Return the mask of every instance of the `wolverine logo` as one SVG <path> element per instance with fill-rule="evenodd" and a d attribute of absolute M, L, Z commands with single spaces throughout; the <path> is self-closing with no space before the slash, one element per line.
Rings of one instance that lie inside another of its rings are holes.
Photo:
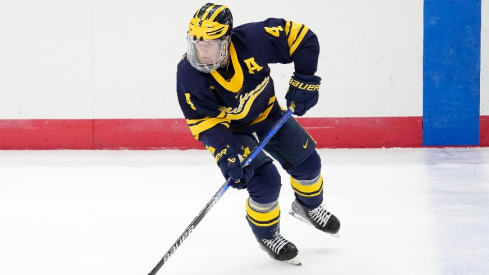
<path fill-rule="evenodd" d="M 244 156 L 245 158 L 249 156 L 251 154 L 250 149 L 251 148 L 248 147 L 244 148 L 243 158 Z"/>

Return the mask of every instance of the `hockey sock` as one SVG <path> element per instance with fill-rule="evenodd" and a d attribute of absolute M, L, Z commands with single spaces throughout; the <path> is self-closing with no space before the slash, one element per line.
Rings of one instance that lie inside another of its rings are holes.
<path fill-rule="evenodd" d="M 313 209 L 317 207 L 322 204 L 323 198 L 323 179 L 320 173 L 318 176 L 310 180 L 301 180 L 295 179 L 291 176 L 291 184 L 294 191 L 296 197 L 302 204 L 310 209 Z"/>
<path fill-rule="evenodd" d="M 278 201 L 275 201 L 267 204 L 263 204 L 255 202 L 249 197 L 246 202 L 247 219 L 250 226 L 255 236 L 260 239 L 272 239 L 276 233 L 279 233 L 280 209 Z"/>

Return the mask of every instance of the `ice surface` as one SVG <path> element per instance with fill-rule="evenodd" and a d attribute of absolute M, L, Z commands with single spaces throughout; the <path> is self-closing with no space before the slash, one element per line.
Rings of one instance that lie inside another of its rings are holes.
<path fill-rule="evenodd" d="M 254 274 L 258 275 L 323 274 L 489 274 L 489 148 L 396 148 L 392 149 L 320 149 L 325 183 L 325 203 L 342 222 L 341 237 L 335 238 L 320 232 L 286 214 L 294 198 L 287 175 L 281 171 L 283 185 L 280 200 L 282 212 L 281 226 L 283 235 L 298 246 L 303 266 L 297 267 L 273 261 L 258 246 L 245 220 L 245 206 L 246 192 L 229 189 L 189 237 L 161 269 L 158 274 Z M 0 151 L 0 275 L 57 275 L 148 274 L 173 243 L 224 182 L 209 153 L 200 151 Z"/>

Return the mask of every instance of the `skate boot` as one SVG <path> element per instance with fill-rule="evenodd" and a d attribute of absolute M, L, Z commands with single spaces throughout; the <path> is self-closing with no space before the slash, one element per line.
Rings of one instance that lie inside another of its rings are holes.
<path fill-rule="evenodd" d="M 295 245 L 284 238 L 280 234 L 276 234 L 273 239 L 261 239 L 257 238 L 261 249 L 268 253 L 269 256 L 274 259 L 280 261 L 299 266 L 301 265 L 301 261 L 297 258 L 298 250 Z"/>
<path fill-rule="evenodd" d="M 309 209 L 304 206 L 296 199 L 292 204 L 291 210 L 288 212 L 293 216 L 298 219 L 313 226 L 318 229 L 322 231 L 330 234 L 336 237 L 339 237 L 340 223 L 336 216 L 330 213 L 326 208 L 321 205 L 313 209 Z"/>

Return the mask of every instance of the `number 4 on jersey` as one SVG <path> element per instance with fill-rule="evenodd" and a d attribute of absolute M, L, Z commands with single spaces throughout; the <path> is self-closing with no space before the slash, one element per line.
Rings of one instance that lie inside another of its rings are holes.
<path fill-rule="evenodd" d="M 277 26 L 279 27 L 264 27 L 265 31 L 272 35 L 276 37 L 279 37 L 280 35 L 280 31 L 284 31 L 283 30 L 282 26 Z"/>

